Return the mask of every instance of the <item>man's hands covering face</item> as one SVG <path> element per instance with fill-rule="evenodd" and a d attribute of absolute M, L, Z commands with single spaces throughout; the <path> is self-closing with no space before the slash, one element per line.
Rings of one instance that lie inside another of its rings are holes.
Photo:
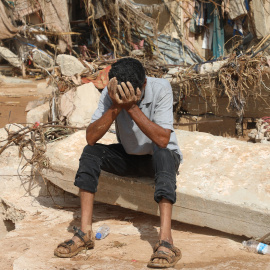
<path fill-rule="evenodd" d="M 139 101 L 141 96 L 141 92 L 139 88 L 137 88 L 136 95 L 134 89 L 130 82 L 124 83 L 122 81 L 121 85 L 116 84 L 118 83 L 115 77 L 109 81 L 108 87 L 107 85 L 109 95 L 111 98 L 113 102 L 113 104 L 126 110 L 128 110 Z"/>

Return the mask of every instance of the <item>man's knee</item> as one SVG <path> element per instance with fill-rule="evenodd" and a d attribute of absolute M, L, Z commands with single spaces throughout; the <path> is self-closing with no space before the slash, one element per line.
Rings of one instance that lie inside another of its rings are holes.
<path fill-rule="evenodd" d="M 103 152 L 102 147 L 102 145 L 98 144 L 96 144 L 92 146 L 90 145 L 86 145 L 83 150 L 82 155 L 85 155 L 83 154 L 99 157 L 101 158 Z"/>
<path fill-rule="evenodd" d="M 79 167 L 75 177 L 75 180 L 74 185 L 80 188 L 81 189 L 89 191 L 93 193 L 97 192 L 98 181 L 101 169 L 100 168 L 101 164 L 102 164 L 101 160 L 101 156 L 102 150 L 101 152 L 100 146 L 96 145 L 92 146 L 88 145 L 86 145 L 83 150 L 80 160 Z"/>

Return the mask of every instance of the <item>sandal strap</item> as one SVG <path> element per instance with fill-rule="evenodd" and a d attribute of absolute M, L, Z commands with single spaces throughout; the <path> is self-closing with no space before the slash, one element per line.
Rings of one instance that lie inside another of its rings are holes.
<path fill-rule="evenodd" d="M 154 252 L 155 252 L 159 249 L 158 248 L 162 246 L 171 250 L 173 246 L 168 242 L 163 240 L 159 240 L 156 244 L 154 248 Z"/>
<path fill-rule="evenodd" d="M 179 256 L 181 253 L 181 251 L 177 248 L 168 242 L 164 240 L 159 240 L 155 246 L 154 249 L 154 254 L 158 249 L 158 248 L 162 246 L 163 247 L 167 248 L 176 254 L 175 255 L 175 256 Z"/>
<path fill-rule="evenodd" d="M 83 242 L 84 242 L 85 245 L 86 243 L 86 242 L 84 238 L 86 235 L 86 233 L 83 233 L 80 229 L 75 226 L 73 226 L 73 229 L 75 232 L 74 236 L 76 236 Z"/>
<path fill-rule="evenodd" d="M 171 254 L 167 252 L 161 251 L 157 251 L 153 254 L 152 255 L 150 261 L 153 261 L 155 259 L 163 259 L 167 260 L 168 264 L 169 263 L 173 262 L 175 255 Z"/>
<path fill-rule="evenodd" d="M 71 246 L 73 246 L 75 244 L 73 240 L 71 239 L 69 240 L 68 240 L 59 244 L 57 247 L 63 247 L 68 249 L 70 253 L 71 251 Z"/>

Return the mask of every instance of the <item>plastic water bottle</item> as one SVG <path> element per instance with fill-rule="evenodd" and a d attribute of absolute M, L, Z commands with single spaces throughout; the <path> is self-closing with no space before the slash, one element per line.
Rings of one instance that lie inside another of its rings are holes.
<path fill-rule="evenodd" d="M 103 239 L 109 234 L 110 230 L 109 226 L 105 224 L 102 225 L 102 226 L 97 229 L 96 235 L 96 239 L 99 240 Z"/>
<path fill-rule="evenodd" d="M 267 255 L 270 255 L 270 249 L 269 245 L 259 242 L 255 240 L 249 240 L 247 241 L 243 241 L 242 243 L 245 248 L 251 252 Z"/>

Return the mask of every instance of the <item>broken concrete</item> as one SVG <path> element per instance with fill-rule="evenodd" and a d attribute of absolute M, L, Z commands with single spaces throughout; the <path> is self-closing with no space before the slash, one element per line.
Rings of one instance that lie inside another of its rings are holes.
<path fill-rule="evenodd" d="M 54 63 L 54 61 L 52 57 L 43 51 L 35 48 L 32 51 L 33 62 L 38 65 L 38 66 L 47 69 L 45 68 L 49 68 L 53 67 Z"/>
<path fill-rule="evenodd" d="M 75 93 L 75 96 L 73 101 L 73 105 L 71 108 L 74 106 L 75 108 L 71 114 L 69 111 L 68 115 L 70 114 L 71 115 L 67 118 L 68 122 L 71 126 L 82 127 L 87 127 L 89 124 L 91 120 L 93 114 L 97 108 L 100 96 L 100 92 L 97 89 L 92 82 L 91 83 L 85 84 L 78 87 Z M 73 95 L 69 95 L 69 96 L 66 100 L 69 105 L 70 101 L 69 103 L 67 99 Z M 63 108 L 64 107 L 63 102 L 61 102 L 61 107 Z"/>
<path fill-rule="evenodd" d="M 56 61 L 58 65 L 59 65 L 61 69 L 61 73 L 65 76 L 72 76 L 76 74 L 81 74 L 88 71 L 88 70 L 76 57 L 69 55 L 64 54 L 60 54 L 59 56 L 58 54 Z"/>
<path fill-rule="evenodd" d="M 31 110 L 27 113 L 27 115 L 26 119 L 27 123 L 31 123 L 33 124 L 37 122 L 44 123 L 48 122 L 48 120 L 50 112 L 50 107 L 49 102 L 46 102 L 46 103 Z"/>
<path fill-rule="evenodd" d="M 219 137 L 204 133 L 182 131 L 176 130 L 177 136 L 184 155 L 184 164 L 180 166 L 180 173 L 177 177 L 177 200 L 173 212 L 173 219 L 178 221 L 215 229 L 221 231 L 238 235 L 245 235 L 249 237 L 260 237 L 270 231 L 270 186 L 268 182 L 270 171 L 269 165 L 270 159 L 270 150 L 268 146 Z M 111 204 L 116 204 L 131 209 L 155 215 L 158 215 L 158 208 L 153 199 L 154 185 L 153 179 L 141 178 L 137 179 L 117 176 L 102 172 L 100 179 L 96 200 Z M 79 158 L 86 143 L 85 138 L 85 131 L 80 131 L 66 139 L 49 145 L 47 155 L 50 159 L 51 169 L 44 172 L 46 178 L 59 187 L 74 194 L 78 194 L 78 188 L 73 185 L 74 179 L 79 163 Z M 107 133 L 101 141 L 103 143 L 115 143 L 115 135 Z"/>
<path fill-rule="evenodd" d="M 16 67 L 21 68 L 21 64 L 22 64 L 18 56 L 16 55 L 11 51 L 5 47 L 0 47 L 0 56 L 4 58 L 7 61 L 13 66 Z"/>
<path fill-rule="evenodd" d="M 47 82 L 42 82 L 37 85 L 37 90 L 38 94 L 48 95 L 51 96 L 55 90 L 55 89 L 52 85 L 48 85 Z"/>
<path fill-rule="evenodd" d="M 270 119 L 268 120 L 263 119 L 259 119 L 256 124 L 256 129 L 251 130 L 251 131 L 248 135 L 251 140 L 257 143 L 270 143 Z"/>
<path fill-rule="evenodd" d="M 80 226 L 80 203 L 78 197 L 66 193 L 49 183 L 45 185 L 41 178 L 37 177 L 35 181 L 30 177 L 32 173 L 29 166 L 22 172 L 22 166 L 24 165 L 18 155 L 18 146 L 14 145 L 2 152 L 0 160 L 0 172 L 1 176 L 0 187 L 0 215 L 0 269 L 9 270 L 20 270 L 25 269 L 32 270 L 91 269 L 96 270 L 113 269 L 124 270 L 128 269 L 135 270 L 147 270 L 146 265 L 152 253 L 152 248 L 158 238 L 159 218 L 130 210 L 104 204 L 95 203 L 93 222 L 93 230 L 96 231 L 98 227 L 105 223 L 110 227 L 110 235 L 103 240 L 97 241 L 94 249 L 81 252 L 76 257 L 69 259 L 58 258 L 52 255 L 54 249 L 61 241 L 72 238 L 72 226 Z M 174 239 L 174 244 L 182 250 L 183 257 L 175 269 L 221 270 L 228 269 L 264 269 L 269 263 L 269 257 L 246 252 L 240 245 L 244 238 L 226 234 L 206 228 L 202 228 L 172 221 L 172 231 Z M 146 187 L 136 180 L 132 185 L 122 179 L 121 181 L 132 194 L 132 188 L 136 193 L 139 183 L 141 188 Z M 83 131 L 75 134 L 72 140 L 76 138 L 75 142 L 81 147 L 85 143 Z M 73 143 L 71 151 L 59 156 L 62 162 L 77 148 Z M 114 139 L 110 133 L 101 140 L 105 143 L 111 143 Z M 122 200 L 130 201 L 129 196 L 123 193 Z M 107 180 L 115 180 L 117 189 L 119 178 L 111 178 Z M 73 161 L 78 162 L 77 157 L 72 157 Z M 4 133 L 4 129 L 0 129 L 0 135 Z M 78 137 L 83 142 L 77 141 Z"/>

